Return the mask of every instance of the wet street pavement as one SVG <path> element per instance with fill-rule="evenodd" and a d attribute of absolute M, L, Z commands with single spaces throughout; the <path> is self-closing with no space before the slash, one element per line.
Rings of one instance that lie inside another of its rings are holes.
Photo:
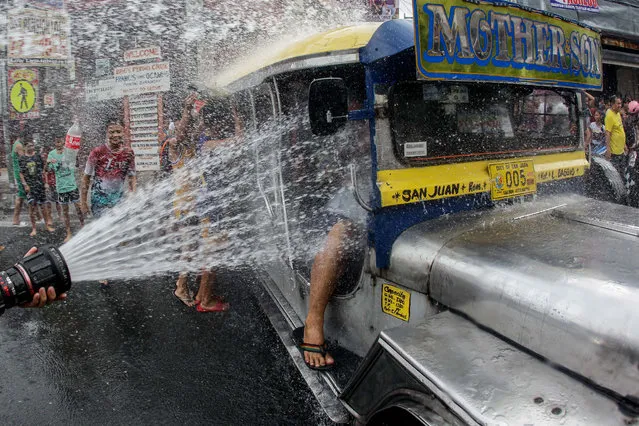
<path fill-rule="evenodd" d="M 329 423 L 315 399 L 304 386 L 301 376 L 288 358 L 268 320 L 252 295 L 249 273 L 221 273 L 219 279 L 219 292 L 231 303 L 231 310 L 225 314 L 200 313 L 181 304 L 172 294 L 175 277 L 158 277 L 127 282 L 113 281 L 110 289 L 102 290 L 97 282 L 75 282 L 67 300 L 41 309 L 10 309 L 0 319 L 0 396 L 4 402 L 0 418 L 1 424 L 175 424 L 186 425 L 209 424 L 231 425 L 278 424 L 324 424 Z M 0 243 L 8 247 L 0 253 L 0 269 L 8 268 L 32 246 L 46 242 L 61 243 L 63 236 L 62 229 L 50 237 L 43 229 L 36 238 L 28 237 L 29 227 L 12 227 L 5 221 L 0 227 Z M 191 287 L 196 288 L 192 277 Z"/>

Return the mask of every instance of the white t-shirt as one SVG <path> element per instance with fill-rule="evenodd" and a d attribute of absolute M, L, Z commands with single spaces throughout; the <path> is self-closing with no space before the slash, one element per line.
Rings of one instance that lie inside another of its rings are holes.
<path fill-rule="evenodd" d="M 592 144 L 597 145 L 599 145 L 605 143 L 605 129 L 603 124 L 599 125 L 598 126 L 596 122 L 591 122 L 590 124 L 590 128 L 592 135 Z"/>

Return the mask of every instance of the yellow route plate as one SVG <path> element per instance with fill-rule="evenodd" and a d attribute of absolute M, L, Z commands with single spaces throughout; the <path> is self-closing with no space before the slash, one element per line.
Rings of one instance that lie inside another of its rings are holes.
<path fill-rule="evenodd" d="M 395 317 L 404 321 L 409 321 L 410 313 L 410 292 L 406 291 L 394 286 L 385 283 L 382 287 L 382 294 L 381 298 L 382 306 L 382 311 L 387 314 Z"/>
<path fill-rule="evenodd" d="M 536 177 L 533 160 L 529 159 L 519 159 L 517 160 L 507 161 L 489 164 L 489 171 L 491 182 L 491 196 L 493 200 L 498 200 L 535 193 L 536 191 Z"/>

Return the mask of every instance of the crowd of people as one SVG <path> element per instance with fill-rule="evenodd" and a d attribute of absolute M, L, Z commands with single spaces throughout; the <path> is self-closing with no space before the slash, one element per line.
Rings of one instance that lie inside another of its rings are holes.
<path fill-rule="evenodd" d="M 72 237 L 69 205 L 76 204 L 76 210 L 80 224 L 84 226 L 84 215 L 77 204 L 79 198 L 75 175 L 76 165 L 65 161 L 64 149 L 65 133 L 54 133 L 53 138 L 53 149 L 49 150 L 42 147 L 37 151 L 33 135 L 24 133 L 13 142 L 11 154 L 14 177 L 17 189 L 13 220 L 13 225 L 20 225 L 20 217 L 24 204 L 28 206 L 32 237 L 37 236 L 37 223 L 41 217 L 48 232 L 55 232 L 55 226 L 53 212 L 53 205 L 56 209 L 58 219 L 64 224 L 66 231 L 65 243 Z"/>
<path fill-rule="evenodd" d="M 372 19 L 384 21 L 392 19 L 397 18 L 398 4 L 399 0 L 369 0 L 369 5 L 372 12 Z"/>
<path fill-rule="evenodd" d="M 596 98 L 590 94 L 586 93 L 588 107 L 590 112 L 590 123 L 586 130 L 586 145 L 594 155 L 600 155 L 611 161 L 622 177 L 625 175 L 628 162 L 628 153 L 637 148 L 637 128 L 639 124 L 639 102 L 626 97 L 625 99 L 618 95 L 613 95 L 607 98 L 603 97 Z"/>
<path fill-rule="evenodd" d="M 128 178 L 130 191 L 135 191 L 136 184 L 134 152 L 124 144 L 124 126 L 117 120 L 112 120 L 106 127 L 106 142 L 91 150 L 84 169 L 81 188 L 79 188 L 76 179 L 77 164 L 75 159 L 69 160 L 65 152 L 65 135 L 61 132 L 53 134 L 53 149 L 49 150 L 43 147 L 37 153 L 33 135 L 25 133 L 15 140 L 12 146 L 12 164 L 17 189 L 13 220 L 13 225 L 20 225 L 20 216 L 24 203 L 28 206 L 32 237 L 37 235 L 37 223 L 42 217 L 46 228 L 50 233 L 56 231 L 52 210 L 55 205 L 58 218 L 64 225 L 66 232 L 65 243 L 73 236 L 70 217 L 70 206 L 74 205 L 80 227 L 84 226 L 85 218 L 89 212 L 88 195 L 91 191 L 91 214 L 97 218 L 107 209 L 116 205 L 125 192 L 125 182 Z"/>

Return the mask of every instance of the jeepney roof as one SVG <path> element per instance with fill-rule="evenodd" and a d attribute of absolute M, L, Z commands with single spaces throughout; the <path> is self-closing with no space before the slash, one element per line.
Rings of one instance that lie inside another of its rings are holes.
<path fill-rule="evenodd" d="M 222 75 L 215 84 L 220 87 L 225 87 L 232 92 L 257 84 L 267 77 L 271 75 L 291 69 L 298 69 L 319 66 L 324 64 L 353 63 L 359 61 L 359 49 L 367 45 L 382 23 L 376 22 L 343 27 L 316 34 L 288 44 L 270 55 L 257 61 L 246 61 L 247 58 L 242 58 L 245 65 L 239 68 L 233 68 L 227 80 Z"/>

